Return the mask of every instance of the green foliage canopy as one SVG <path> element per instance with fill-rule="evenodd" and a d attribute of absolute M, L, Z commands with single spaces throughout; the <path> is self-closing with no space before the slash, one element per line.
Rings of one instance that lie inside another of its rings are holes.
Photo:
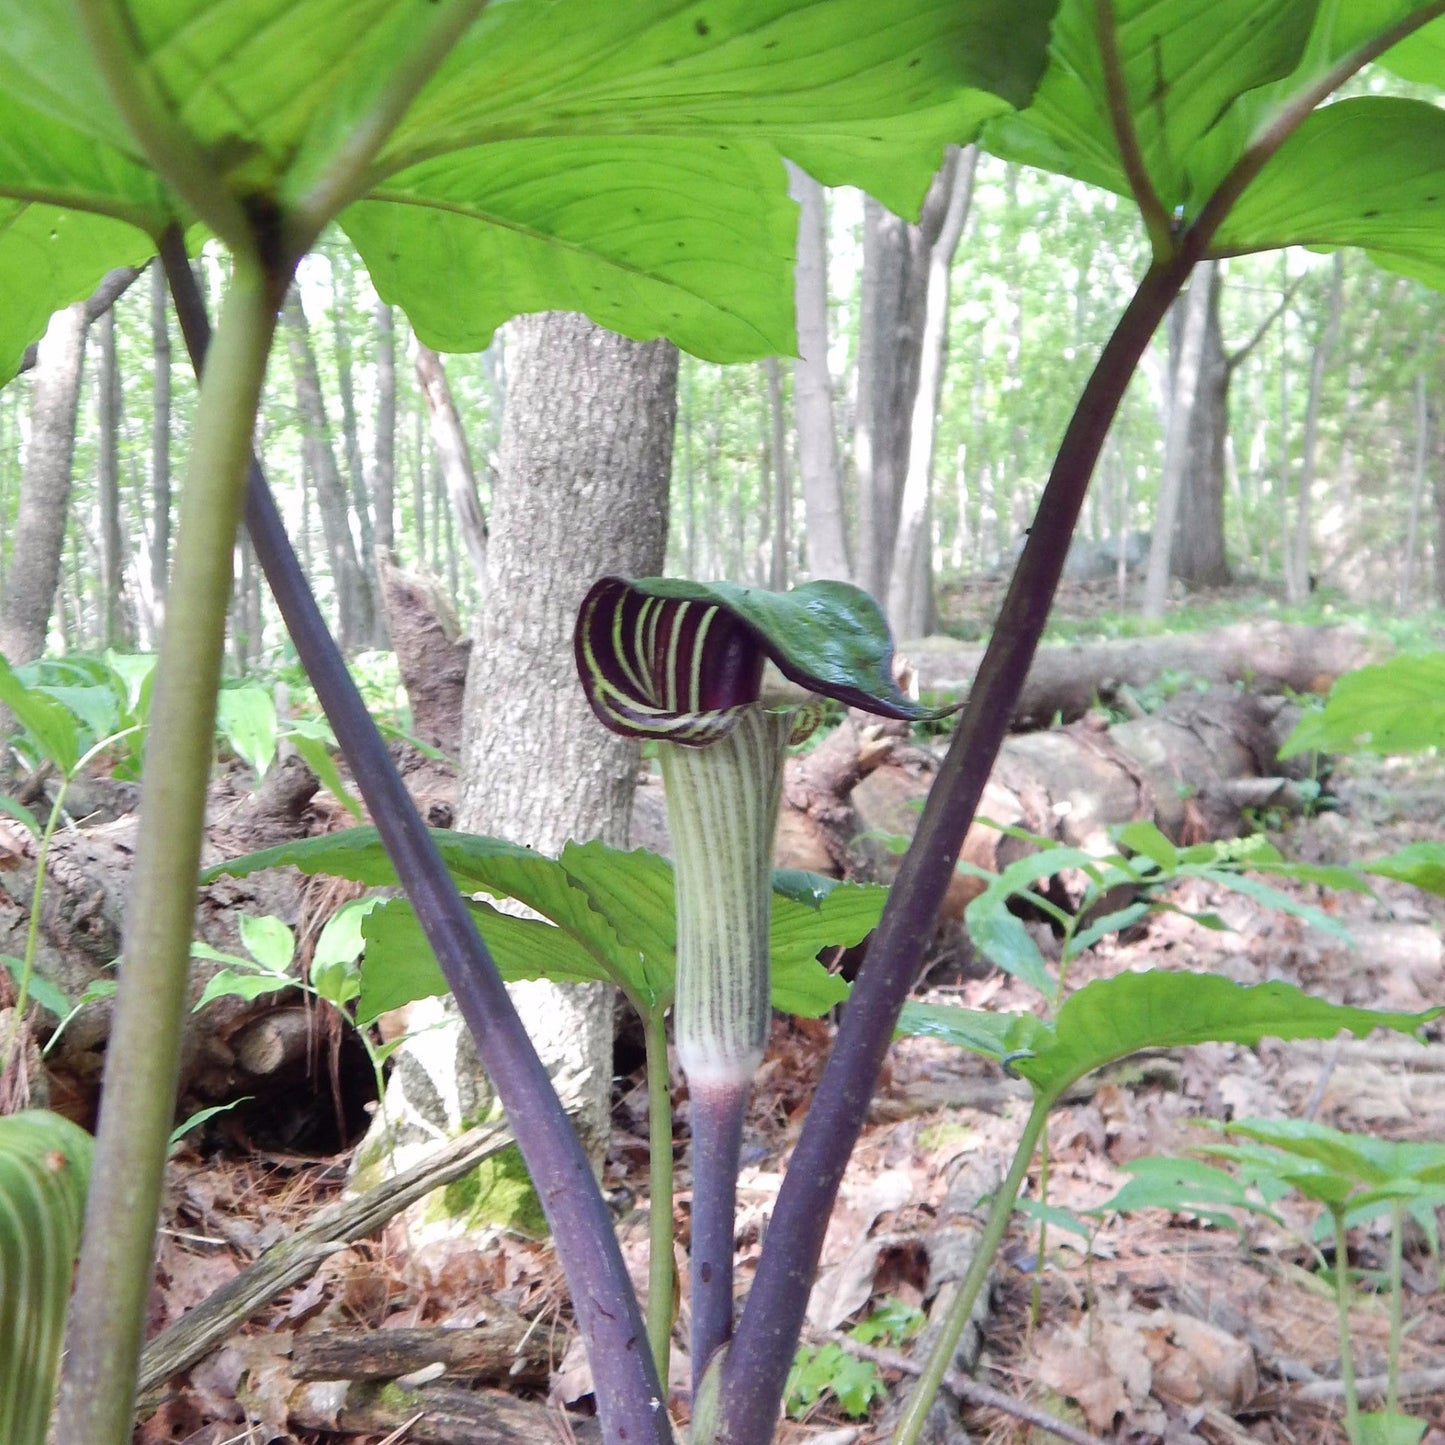
<path fill-rule="evenodd" d="M 7 377 L 52 310 L 88 294 L 108 267 L 145 261 L 168 225 L 206 225 L 230 241 L 256 217 L 322 224 L 336 211 L 385 299 L 405 308 L 422 340 L 444 350 L 480 349 L 513 313 L 574 308 L 633 338 L 666 335 L 698 354 L 725 361 L 791 349 L 791 264 L 796 221 L 781 157 L 788 156 L 830 184 L 860 184 L 903 213 L 915 212 L 946 143 L 970 138 L 986 118 L 1028 101 L 1043 66 L 1051 0 L 924 0 L 884 25 L 869 0 L 717 0 L 680 7 L 658 0 L 602 9 L 583 0 L 526 0 L 429 6 L 385 0 L 133 1 L 122 25 L 106 7 L 92 7 L 88 45 L 77 43 L 74 12 L 66 0 L 3 0 L 4 54 L 0 56 L 0 288 L 12 300 L 0 318 L 0 378 Z M 342 195 L 326 189 L 381 124 L 398 83 L 445 56 L 375 157 Z M 106 85 L 120 73 L 152 122 L 144 150 Z M 169 154 L 184 197 L 157 176 L 145 154 Z"/>

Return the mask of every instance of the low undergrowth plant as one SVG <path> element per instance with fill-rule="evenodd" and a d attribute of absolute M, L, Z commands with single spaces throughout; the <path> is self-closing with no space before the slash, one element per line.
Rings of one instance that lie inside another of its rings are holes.
<path fill-rule="evenodd" d="M 1235 1225 L 1239 1213 L 1261 1214 L 1283 1223 L 1272 1207 L 1291 1192 L 1320 1207 L 1311 1245 L 1323 1266 L 1318 1244 L 1332 1245 L 1334 1262 L 1328 1267 L 1336 1306 L 1346 1430 L 1354 1445 L 1419 1445 L 1429 1420 L 1400 1412 L 1404 1224 L 1408 1217 L 1417 1223 L 1438 1267 L 1440 1245 L 1437 1211 L 1445 1202 L 1445 1142 L 1391 1142 L 1345 1132 L 1312 1121 L 1243 1119 L 1227 1122 L 1199 1121 L 1225 1137 L 1219 1142 L 1199 1145 L 1197 1153 L 1232 1164 L 1232 1172 L 1194 1160 L 1149 1156 L 1125 1166 L 1132 1177 L 1093 1214 L 1104 1215 L 1148 1207 L 1190 1213 L 1215 1224 Z M 1349 1230 L 1383 1214 L 1390 1218 L 1389 1261 L 1383 1282 L 1389 1316 L 1385 1402 L 1382 1411 L 1360 1411 L 1350 1324 L 1354 1288 L 1349 1260 Z"/>
<path fill-rule="evenodd" d="M 798 1351 L 788 1376 L 784 1399 L 785 1412 L 790 1418 L 803 1419 L 821 1402 L 831 1397 L 840 1412 L 849 1418 L 865 1418 L 874 1403 L 887 1395 L 887 1385 L 875 1362 L 851 1353 L 841 1344 L 831 1341 L 817 1345 L 803 1345 Z M 846 1329 L 845 1337 L 864 1345 L 900 1347 L 916 1336 L 927 1320 L 922 1311 L 891 1296 L 880 1301 L 867 1317 Z"/>

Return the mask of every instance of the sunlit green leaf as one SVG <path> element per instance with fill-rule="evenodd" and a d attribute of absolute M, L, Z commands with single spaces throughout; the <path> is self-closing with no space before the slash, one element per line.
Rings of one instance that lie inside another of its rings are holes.
<path fill-rule="evenodd" d="M 279 919 L 272 916 L 260 916 L 241 914 L 237 918 L 238 929 L 243 944 L 254 959 L 264 967 L 278 974 L 286 972 L 294 958 L 295 940 L 291 929 Z"/>
<path fill-rule="evenodd" d="M 1029 1081 L 1039 1095 L 1053 1098 L 1086 1073 L 1146 1048 L 1174 1047 L 1213 1041 L 1255 1044 L 1264 1038 L 1328 1038 L 1346 1030 L 1361 1038 L 1379 1026 L 1411 1034 L 1442 1012 L 1438 1009 L 1409 1013 L 1366 1010 L 1331 1004 L 1280 981 L 1245 987 L 1214 975 L 1154 970 L 1093 981 L 1066 998 L 1052 1024 L 1028 1015 L 1003 1015 L 939 1005 L 906 1005 L 899 1031 L 934 1034 L 996 1060 L 1009 1060 L 1014 1071 Z"/>
<path fill-rule="evenodd" d="M 230 969 L 221 969 L 209 979 L 200 997 L 193 1007 L 193 1011 L 198 1011 L 217 999 L 231 997 L 252 1001 L 263 996 L 297 986 L 297 980 L 273 973 L 239 973 Z"/>
<path fill-rule="evenodd" d="M 0 655 L 0 704 L 6 705 L 22 725 L 38 750 L 40 757 L 51 762 L 65 778 L 72 774 L 79 759 L 82 747 L 80 729 L 74 716 L 66 707 L 39 688 L 26 685 Z"/>
<path fill-rule="evenodd" d="M 1336 681 L 1323 708 L 1306 712 L 1281 750 L 1281 757 L 1306 752 L 1409 752 L 1445 744 L 1445 652 L 1403 655 L 1347 673 Z"/>
<path fill-rule="evenodd" d="M 217 731 L 240 758 L 253 768 L 259 779 L 268 770 L 276 754 L 278 726 L 274 700 L 269 690 L 259 684 L 222 688 L 217 699 Z"/>
<path fill-rule="evenodd" d="M 1365 873 L 1409 883 L 1431 893 L 1445 896 L 1445 844 L 1425 841 L 1406 845 L 1389 855 L 1361 865 Z"/>
<path fill-rule="evenodd" d="M 508 977 L 609 978 L 625 987 L 642 1008 L 667 1005 L 672 997 L 676 940 L 672 868 L 666 860 L 644 850 L 618 851 L 598 842 L 567 845 L 559 861 L 507 841 L 435 829 L 432 834 L 454 880 L 464 892 L 516 898 L 557 925 L 561 935 L 579 943 L 593 961 L 585 965 L 569 952 L 549 964 L 546 949 L 560 937 L 551 931 L 505 933 L 512 962 L 498 960 Z M 782 877 L 787 892 L 774 897 L 771 922 L 773 1002 L 781 1010 L 806 1015 L 822 1014 L 847 995 L 847 984 L 816 961 L 821 949 L 857 944 L 875 926 L 887 892 L 883 888 L 840 883 L 792 873 Z M 374 1013 L 447 990 L 407 904 L 391 901 L 363 926 L 371 947 L 363 974 L 363 1010 Z M 219 865 L 203 876 L 242 875 L 269 867 L 291 865 L 309 873 L 329 873 L 374 886 L 395 886 L 395 874 L 373 826 L 284 843 Z M 487 940 L 513 923 L 485 909 L 479 916 Z M 394 967 L 401 975 L 395 980 L 380 977 Z"/>
<path fill-rule="evenodd" d="M 403 306 L 423 339 L 442 348 L 480 349 L 507 316 L 531 310 L 578 309 L 632 337 L 668 335 L 705 356 L 733 359 L 792 349 L 790 282 L 794 221 L 782 160 L 787 155 L 831 184 L 863 184 L 900 212 L 915 213 L 947 143 L 967 141 L 986 118 L 1027 100 L 1041 71 L 1054 0 L 922 0 L 885 19 L 868 0 L 639 0 L 604 8 L 585 0 L 514 0 L 477 7 L 477 19 L 454 38 L 458 8 L 387 0 L 132 1 L 125 17 L 146 75 L 211 180 L 249 208 L 262 196 L 271 211 L 313 202 L 415 56 L 434 50 L 443 62 L 389 137 L 341 217 L 385 298 Z M 55 307 L 88 294 L 109 266 L 144 261 L 167 223 L 194 219 L 139 155 L 79 34 L 68 0 L 6 5 L 5 54 L 0 60 L 0 285 L 13 300 L 0 325 L 0 380 Z"/>

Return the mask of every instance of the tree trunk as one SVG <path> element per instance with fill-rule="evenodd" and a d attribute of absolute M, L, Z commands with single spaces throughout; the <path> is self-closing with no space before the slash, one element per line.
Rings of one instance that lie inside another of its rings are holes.
<path fill-rule="evenodd" d="M 349 273 L 344 276 L 334 254 L 331 259 L 332 279 L 332 326 L 342 418 L 342 431 L 352 507 L 357 523 L 359 546 L 358 586 L 365 593 L 365 609 L 371 621 L 371 643 L 383 647 L 386 641 L 381 609 L 376 596 L 375 539 L 361 450 L 354 390 L 350 333 L 352 290 Z"/>
<path fill-rule="evenodd" d="M 459 814 L 464 827 L 503 835 L 555 854 L 567 839 L 598 837 L 621 847 L 626 842 L 638 748 L 601 727 L 586 703 L 575 675 L 572 635 L 578 606 L 594 578 L 605 573 L 654 576 L 663 566 L 679 358 L 671 344 L 627 341 L 574 314 L 555 313 L 521 319 L 513 327 L 492 552 L 494 592 L 480 611 L 468 683 Z M 593 1112 L 582 1128 L 594 1145 L 607 1134 L 611 1038 L 610 989 L 562 990 L 543 982 L 527 986 L 529 1022 L 547 1022 L 553 1066 L 579 1054 L 593 1070 Z"/>
<path fill-rule="evenodd" d="M 928 522 L 935 436 L 947 342 L 950 268 L 968 215 L 978 154 L 974 146 L 962 152 L 952 148 L 932 187 L 943 199 L 944 210 L 936 238 L 929 244 L 917 383 L 912 405 L 906 466 L 887 592 L 887 612 L 895 637 L 906 638 L 924 636 L 933 629 L 933 583 Z M 938 201 L 931 192 L 923 210 L 926 218 Z"/>
<path fill-rule="evenodd" d="M 102 648 L 125 648 L 127 629 L 124 624 L 123 571 L 119 475 L 120 379 L 116 354 L 114 309 L 110 307 L 95 323 L 98 329 L 97 377 L 98 423 L 97 485 L 100 529 L 100 639 Z"/>
<path fill-rule="evenodd" d="M 293 286 L 287 296 L 283 312 L 304 434 L 304 446 L 316 488 L 316 498 L 338 601 L 340 643 L 345 651 L 369 645 L 373 630 L 370 593 L 360 567 L 351 529 L 348 500 L 333 447 L 309 327 L 298 291 Z"/>
<path fill-rule="evenodd" d="M 32 385 L 30 435 L 22 476 L 12 558 L 6 593 L 0 601 L 0 653 L 13 665 L 36 659 L 43 652 L 60 574 L 71 490 L 71 472 L 87 321 L 84 303 L 77 303 L 54 315 L 41 342 Z"/>
<path fill-rule="evenodd" d="M 791 540 L 792 483 L 782 391 L 781 370 L 776 358 L 770 356 L 764 363 L 767 381 L 771 442 L 773 488 L 771 548 L 769 562 L 769 587 L 776 591 L 786 590 L 788 583 L 788 562 Z"/>
<path fill-rule="evenodd" d="M 451 507 L 451 514 L 460 527 L 470 564 L 480 593 L 484 596 L 488 593 L 488 529 L 479 498 L 471 453 L 446 377 L 443 362 L 434 350 L 418 342 L 415 364 L 417 375 L 422 385 L 430 418 L 431 433 Z"/>
<path fill-rule="evenodd" d="M 1405 547 L 1398 601 L 1403 613 L 1414 609 L 1414 588 L 1419 536 L 1419 527 L 1426 481 L 1427 461 L 1429 454 L 1429 401 L 1425 359 L 1422 354 L 1414 385 L 1415 415 L 1415 444 Z"/>
<path fill-rule="evenodd" d="M 1206 290 L 1204 326 L 1198 372 L 1171 561 L 1171 573 L 1191 588 L 1223 586 L 1231 580 L 1225 546 L 1224 504 L 1226 472 L 1225 452 L 1228 429 L 1228 390 L 1233 371 L 1232 359 L 1225 355 L 1220 319 L 1222 276 L 1219 266 L 1212 266 Z"/>
<path fill-rule="evenodd" d="M 1260 691 L 1324 692 L 1340 674 L 1374 660 L 1378 642 L 1357 626 L 1315 626 L 1259 621 L 1193 633 L 1082 644 L 1047 644 L 1038 649 L 1014 716 L 1014 726 L 1043 726 L 1055 715 L 1075 719 L 1096 705 L 1121 699 L 1128 688 L 1147 687 L 1169 671 L 1212 683 L 1247 682 Z M 932 638 L 909 656 L 925 691 L 965 692 L 977 671 L 984 648 Z"/>
<path fill-rule="evenodd" d="M 458 826 L 511 839 L 556 854 L 567 839 L 598 837 L 624 847 L 639 756 L 637 746 L 605 730 L 591 713 L 576 678 L 572 638 L 577 609 L 591 582 L 601 574 L 656 575 L 664 561 L 678 354 L 667 342 L 637 344 L 605 331 L 579 315 L 549 313 L 513 322 L 508 349 L 508 384 L 489 559 L 492 590 L 477 615 L 466 696 Z M 577 1127 L 594 1152 L 607 1139 L 612 1037 L 610 989 L 564 989 L 541 982 L 514 987 L 514 995 L 548 1069 L 585 1077 L 586 1103 Z M 419 1035 L 399 1051 L 391 1088 L 416 1103 L 433 1090 L 441 1097 L 478 1098 L 480 1072 L 465 1032 L 453 1024 Z"/>
<path fill-rule="evenodd" d="M 1146 574 L 1143 611 L 1146 618 L 1161 619 L 1166 609 L 1174 529 L 1179 510 L 1191 437 L 1192 416 L 1199 385 L 1210 293 L 1217 262 L 1205 260 L 1196 267 L 1185 296 L 1177 304 L 1183 307 L 1178 358 L 1174 373 L 1163 463 Z"/>
<path fill-rule="evenodd" d="M 1293 546 L 1288 548 L 1286 572 L 1286 596 L 1289 603 L 1300 604 L 1306 600 L 1311 589 L 1311 537 L 1312 515 L 1311 497 L 1317 460 L 1320 415 L 1325 372 L 1338 334 L 1342 311 L 1344 267 L 1342 251 L 1336 251 L 1333 258 L 1328 308 L 1312 358 L 1302 444 L 1298 501 Z"/>
<path fill-rule="evenodd" d="M 799 228 L 795 288 L 799 355 L 794 364 L 794 399 L 798 439 L 798 460 L 804 500 L 808 570 L 812 577 L 847 580 L 851 577 L 844 523 L 842 493 L 837 454 L 828 355 L 827 257 L 826 210 L 821 185 L 790 164 L 790 190 L 799 203 Z"/>
<path fill-rule="evenodd" d="M 420 571 L 427 568 L 426 488 L 429 460 L 428 455 L 426 409 L 421 406 L 415 414 L 414 444 L 412 450 L 413 467 L 412 478 L 413 508 L 413 527 L 415 547 L 415 565 Z"/>
<path fill-rule="evenodd" d="M 395 333 L 393 312 L 390 305 L 378 299 L 375 310 L 377 365 L 377 421 L 376 425 L 374 502 L 376 515 L 375 545 L 389 554 L 395 547 L 395 445 L 396 423 Z"/>
<path fill-rule="evenodd" d="M 151 266 L 151 341 L 153 349 L 151 462 L 152 530 L 150 561 L 152 608 L 152 635 L 158 638 L 163 616 L 168 583 L 168 566 L 171 524 L 171 373 L 172 355 L 169 326 L 169 292 L 161 263 L 157 259 Z"/>

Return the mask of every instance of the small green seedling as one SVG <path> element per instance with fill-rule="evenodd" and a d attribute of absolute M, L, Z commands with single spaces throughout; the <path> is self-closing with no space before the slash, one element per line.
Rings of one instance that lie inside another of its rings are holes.
<path fill-rule="evenodd" d="M 824 1397 L 831 1394 L 841 1412 L 849 1418 L 864 1418 L 874 1401 L 886 1395 L 886 1385 L 875 1363 L 855 1356 L 834 1341 L 819 1346 L 807 1345 L 800 1347 L 790 1371 L 785 1392 L 785 1410 L 790 1418 L 801 1419 Z M 895 1298 L 885 1298 L 869 1316 L 846 1330 L 847 1337 L 862 1344 L 897 1346 L 916 1336 L 926 1322 L 922 1311 Z"/>
<path fill-rule="evenodd" d="M 1233 1162 L 1248 1181 L 1294 1190 L 1322 1207 L 1332 1226 L 1335 1251 L 1334 1269 L 1347 1432 L 1354 1445 L 1418 1445 L 1429 1423 L 1399 1411 L 1399 1376 L 1402 1321 L 1403 1222 L 1408 1210 L 1431 1214 L 1445 1202 L 1445 1144 L 1388 1141 L 1349 1134 L 1308 1120 L 1253 1120 L 1210 1125 L 1247 1142 L 1202 1145 L 1201 1152 Z M 1379 1212 L 1383 1206 L 1390 1214 L 1388 1387 L 1383 1412 L 1360 1412 L 1349 1326 L 1351 1296 L 1347 1232 L 1350 1225 Z"/>

